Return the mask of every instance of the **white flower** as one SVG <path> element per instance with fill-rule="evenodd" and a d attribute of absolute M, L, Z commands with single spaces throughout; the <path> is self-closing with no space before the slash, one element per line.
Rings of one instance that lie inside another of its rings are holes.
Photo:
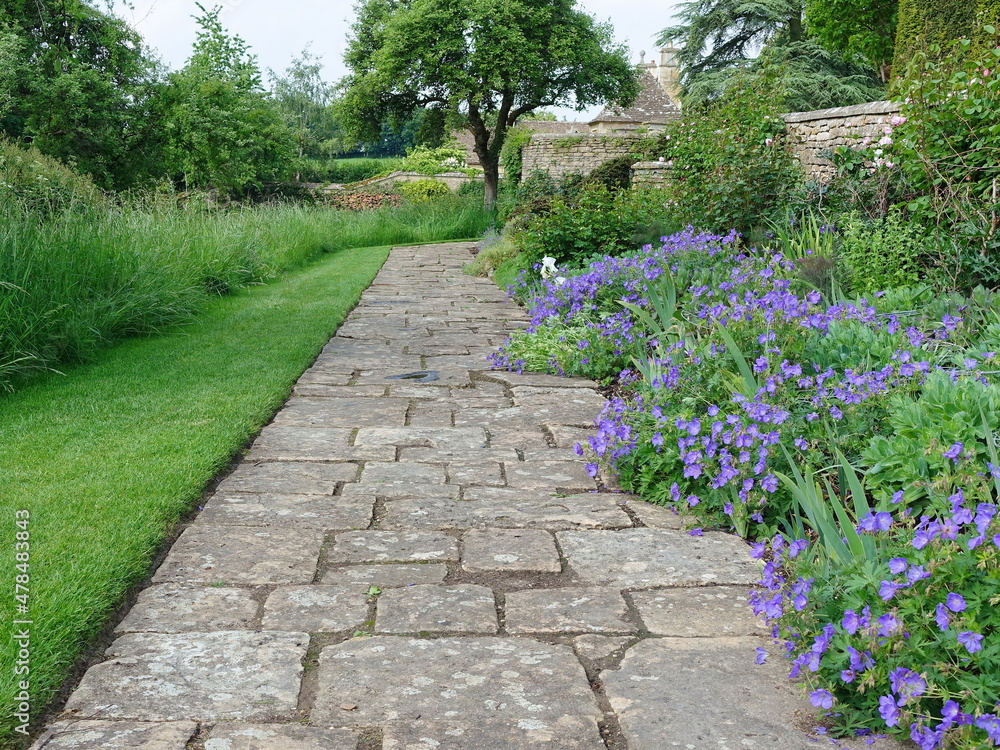
<path fill-rule="evenodd" d="M 893 140 L 888 136 L 884 136 L 877 142 L 881 146 L 889 146 L 893 144 Z"/>
<path fill-rule="evenodd" d="M 771 138 L 766 138 L 765 140 L 765 144 L 768 148 L 769 147 L 773 144 L 773 139 Z"/>
<path fill-rule="evenodd" d="M 555 282 L 556 286 L 561 286 L 566 283 L 567 279 L 564 277 L 559 276 L 555 278 L 554 282 Z"/>
<path fill-rule="evenodd" d="M 883 149 L 875 149 L 873 153 L 876 157 L 881 157 L 883 153 Z"/>
<path fill-rule="evenodd" d="M 541 275 L 543 279 L 548 279 L 556 275 L 558 271 L 555 259 L 552 257 L 547 256 L 542 258 L 542 264 Z"/>
<path fill-rule="evenodd" d="M 658 161 L 662 163 L 663 162 L 665 162 L 665 157 L 659 157 Z"/>

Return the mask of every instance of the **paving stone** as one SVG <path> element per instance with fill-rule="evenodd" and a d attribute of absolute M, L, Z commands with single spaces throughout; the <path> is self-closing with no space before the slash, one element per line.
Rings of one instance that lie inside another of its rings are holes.
<path fill-rule="evenodd" d="M 361 385 L 352 385 L 305 384 L 300 382 L 293 389 L 293 396 L 312 398 L 381 398 L 389 395 L 387 386 L 383 384 Z"/>
<path fill-rule="evenodd" d="M 115 633 L 140 632 L 174 633 L 198 631 L 203 632 L 249 629 L 257 616 L 259 606 L 251 591 L 246 589 L 222 587 L 204 587 L 170 584 L 150 586 L 140 593 L 137 601 L 121 623 L 115 629 Z"/>
<path fill-rule="evenodd" d="M 599 662 L 610 657 L 629 644 L 635 639 L 631 636 L 609 636 L 588 634 L 579 636 L 573 639 L 573 648 L 579 656 L 593 662 Z"/>
<path fill-rule="evenodd" d="M 518 373 L 496 370 L 481 370 L 476 374 L 479 379 L 496 381 L 512 387 L 524 386 L 531 387 L 584 388 L 594 389 L 598 387 L 596 382 L 581 378 L 571 378 L 532 373 Z"/>
<path fill-rule="evenodd" d="M 514 403 L 534 424 L 563 425 L 584 428 L 592 427 L 596 418 L 601 412 L 606 404 L 606 399 L 594 391 L 583 389 L 558 389 L 562 394 L 553 394 L 522 396 L 517 395 L 522 389 L 514 388 Z"/>
<path fill-rule="evenodd" d="M 692 519 L 677 512 L 673 509 L 648 503 L 629 495 L 621 495 L 623 505 L 635 515 L 644 526 L 652 528 L 660 528 L 678 530 L 684 530 Z"/>
<path fill-rule="evenodd" d="M 512 487 L 542 488 L 549 489 L 566 489 L 584 491 L 596 489 L 596 482 L 588 475 L 583 460 L 577 461 L 542 461 L 511 463 L 504 463 L 504 469 L 508 485 Z"/>
<path fill-rule="evenodd" d="M 348 442 L 354 430 L 343 428 L 323 428 L 285 427 L 278 425 L 272 425 L 265 428 L 255 441 L 245 460 L 249 461 L 264 460 L 287 461 L 393 461 L 396 452 L 390 447 L 353 447 Z"/>
<path fill-rule="evenodd" d="M 184 531 L 154 575 L 153 582 L 217 583 L 221 581 L 231 584 L 280 584 L 309 583 L 313 579 L 324 534 L 318 530 L 274 528 L 260 529 L 250 527 L 194 525 Z"/>
<path fill-rule="evenodd" d="M 423 383 L 410 383 L 403 382 L 395 382 L 389 386 L 389 395 L 393 397 L 424 400 L 443 400 L 451 397 L 451 387 L 437 384 L 433 382 Z"/>
<path fill-rule="evenodd" d="M 491 461 L 484 461 L 480 462 L 457 462 L 449 463 L 447 469 L 449 483 L 457 485 L 501 486 L 505 484 L 500 463 Z"/>
<path fill-rule="evenodd" d="M 643 622 L 651 633 L 659 635 L 682 637 L 748 636 L 754 635 L 765 636 L 769 633 L 762 621 L 754 615 L 749 604 L 749 587 L 717 587 L 671 589 L 633 592 L 632 600 Z"/>
<path fill-rule="evenodd" d="M 455 538 L 445 533 L 428 531 L 357 531 L 338 534 L 335 539 L 335 544 L 329 555 L 328 561 L 335 563 L 406 561 L 442 561 L 458 559 L 458 543 Z"/>
<path fill-rule="evenodd" d="M 516 450 L 512 448 L 488 448 L 484 446 L 471 450 L 440 449 L 425 447 L 403 447 L 399 449 L 398 456 L 400 462 L 448 464 L 447 463 L 463 463 L 468 464 L 514 462 L 520 460 Z"/>
<path fill-rule="evenodd" d="M 470 427 L 479 426 L 489 431 L 492 437 L 505 432 L 516 432 L 521 433 L 536 432 L 540 438 L 543 446 L 547 444 L 540 428 L 540 421 L 535 419 L 532 414 L 521 407 L 514 407 L 503 409 L 481 407 L 461 409 L 455 412 L 454 423 L 456 427 Z M 495 441 L 491 437 L 491 445 L 496 445 Z"/>
<path fill-rule="evenodd" d="M 383 589 L 420 584 L 443 582 L 448 572 L 447 565 L 440 563 L 428 563 L 413 565 L 401 564 L 359 565 L 331 568 L 324 573 L 322 580 L 324 584 L 346 585 L 364 587 L 366 590 L 373 586 Z"/>
<path fill-rule="evenodd" d="M 546 531 L 526 529 L 502 529 L 493 528 L 482 530 L 470 530 L 463 535 L 462 567 L 467 571 L 482 572 L 524 571 L 546 573 L 561 573 L 561 565 L 553 536 Z"/>
<path fill-rule="evenodd" d="M 461 455 L 475 454 L 487 447 L 487 436 L 485 431 L 480 427 L 451 428 L 417 427 L 361 427 L 355 438 L 355 446 L 383 446 L 433 448 L 441 454 L 451 453 Z"/>
<path fill-rule="evenodd" d="M 204 750 L 356 750 L 358 739 L 358 733 L 342 729 L 325 729 L 293 724 L 246 724 L 229 722 L 216 724 L 209 733 L 204 745 Z"/>
<path fill-rule="evenodd" d="M 469 638 L 411 639 L 389 636 L 354 639 L 324 648 L 319 659 L 318 692 L 311 718 L 314 723 L 347 726 L 365 726 L 430 717 L 446 721 L 464 721 L 488 712 L 493 719 L 515 726 L 522 721 L 536 721 L 551 726 L 566 722 L 595 721 L 601 717 L 584 671 L 569 646 L 548 644 L 520 638 L 473 637 Z M 345 704 L 356 705 L 358 709 L 346 712 L 339 707 Z"/>
<path fill-rule="evenodd" d="M 560 448 L 573 449 L 579 443 L 585 450 L 588 446 L 588 438 L 594 434 L 594 430 L 550 423 L 543 423 L 543 426 L 550 431 L 555 441 L 556 446 Z M 595 412 L 595 417 L 599 414 Z"/>
<path fill-rule="evenodd" d="M 306 633 L 229 632 L 166 634 L 130 634 L 118 638 L 106 651 L 109 660 L 90 668 L 64 708 L 82 717 L 99 715 L 111 719 L 138 719 L 149 721 L 269 720 L 288 717 L 296 710 L 302 673 L 301 662 L 309 645 Z"/>
<path fill-rule="evenodd" d="M 345 386 L 350 382 L 353 376 L 353 372 L 345 371 L 329 371 L 321 368 L 313 367 L 308 370 L 299 378 L 297 387 L 309 385 L 334 386 Z"/>
<path fill-rule="evenodd" d="M 379 596 L 377 606 L 376 631 L 381 633 L 462 632 L 492 634 L 497 632 L 498 624 L 494 595 L 490 588 L 475 585 L 461 584 L 451 586 L 429 585 L 418 585 L 388 590 Z"/>
<path fill-rule="evenodd" d="M 557 533 L 557 540 L 572 570 L 587 582 L 624 588 L 646 588 L 668 586 L 693 586 L 715 584 L 752 584 L 759 580 L 759 567 L 749 554 L 749 548 L 744 541 L 735 536 L 713 532 L 698 536 L 667 529 L 636 528 L 617 531 L 566 531 Z"/>
<path fill-rule="evenodd" d="M 550 448 L 545 434 L 539 425 L 512 426 L 507 425 L 489 424 L 490 436 L 490 448 L 495 449 L 512 449 L 518 451 L 542 450 Z M 456 414 L 456 425 L 459 421 L 459 414 Z"/>
<path fill-rule="evenodd" d="M 419 721 L 415 722 L 392 722 L 385 729 L 382 750 L 527 750 L 606 750 L 596 725 L 592 720 L 565 717 L 556 722 L 548 722 L 535 719 L 522 719 L 512 724 L 488 719 L 472 723 L 469 718 L 464 722 Z"/>
<path fill-rule="evenodd" d="M 274 419 L 274 424 L 284 426 L 343 428 L 352 428 L 362 426 L 397 425 L 402 427 L 409 403 L 407 399 L 382 398 L 378 399 L 360 398 L 348 399 L 328 398 L 302 398 L 292 398 L 278 413 Z"/>
<path fill-rule="evenodd" d="M 161 723 L 108 721 L 103 720 L 73 720 L 53 723 L 32 746 L 32 750 L 184 750 L 198 728 L 196 722 L 184 721 Z"/>
<path fill-rule="evenodd" d="M 373 517 L 374 495 L 354 498 L 334 497 L 322 495 L 287 495 L 222 493 L 211 497 L 195 520 L 195 525 L 221 525 L 280 527 L 292 527 L 302 529 L 346 530 L 367 528 Z"/>
<path fill-rule="evenodd" d="M 265 604 L 262 625 L 263 630 L 307 632 L 332 632 L 360 627 L 368 618 L 368 603 L 366 592 L 354 586 L 306 585 L 307 586 L 279 587 L 270 594 Z"/>
<path fill-rule="evenodd" d="M 406 463 L 370 462 L 365 464 L 361 477 L 361 483 L 370 485 L 385 484 L 444 484 L 446 480 L 446 473 L 443 467 L 414 463 Z"/>
<path fill-rule="evenodd" d="M 645 639 L 627 652 L 619 670 L 602 673 L 606 693 L 619 719 L 630 750 L 662 750 L 673 747 L 706 750 L 746 748 L 762 750 L 805 750 L 816 747 L 817 739 L 810 739 L 801 729 L 816 724 L 814 711 L 799 685 L 787 679 L 787 666 L 782 659 L 772 658 L 763 665 L 754 664 L 754 650 L 760 639 L 726 638 Z M 871 748 L 903 748 L 894 741 L 879 739 Z M 867 747 L 860 739 L 853 747 Z"/>
<path fill-rule="evenodd" d="M 464 492 L 466 500 L 453 500 L 437 498 L 418 498 L 394 500 L 386 505 L 381 524 L 382 529 L 464 529 L 482 527 L 568 529 L 621 528 L 631 526 L 631 521 L 610 495 L 592 494 L 560 498 L 548 493 L 538 493 L 500 488 L 483 488 L 467 487 Z"/>
<path fill-rule="evenodd" d="M 350 463 L 316 463 L 294 462 L 257 463 L 245 462 L 239 465 L 233 473 L 219 484 L 216 492 L 229 493 L 264 493 L 333 495 L 339 482 L 354 482 L 358 475 L 358 465 Z"/>
<path fill-rule="evenodd" d="M 402 483 L 357 484 L 353 483 L 344 485 L 342 495 L 343 499 L 350 501 L 376 497 L 388 500 L 395 500 L 415 498 L 458 499 L 460 489 L 458 485 L 414 484 Z"/>
<path fill-rule="evenodd" d="M 588 587 L 575 587 L 518 591 L 506 594 L 506 630 L 515 634 L 529 633 L 604 632 L 629 632 L 638 629 L 630 617 L 626 604 L 619 591 L 609 589 Z"/>

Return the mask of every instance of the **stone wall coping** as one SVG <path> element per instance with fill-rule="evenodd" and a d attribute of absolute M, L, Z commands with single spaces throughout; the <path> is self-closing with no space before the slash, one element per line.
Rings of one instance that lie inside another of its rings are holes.
<path fill-rule="evenodd" d="M 850 106 L 803 112 L 788 113 L 781 115 L 786 123 L 793 123 L 829 119 L 850 117 L 867 114 L 872 115 L 897 113 L 901 106 L 898 102 L 884 101 L 879 101 Z"/>
<path fill-rule="evenodd" d="M 633 139 L 640 140 L 645 134 L 631 132 L 613 133 L 584 132 L 580 133 L 533 133 L 530 140 L 534 142 L 557 141 L 565 141 L 570 140 L 582 142 L 591 139 L 601 141 L 617 139 Z"/>
<path fill-rule="evenodd" d="M 632 169 L 672 169 L 665 162 L 655 161 L 646 161 L 644 162 L 637 162 L 632 165 Z"/>

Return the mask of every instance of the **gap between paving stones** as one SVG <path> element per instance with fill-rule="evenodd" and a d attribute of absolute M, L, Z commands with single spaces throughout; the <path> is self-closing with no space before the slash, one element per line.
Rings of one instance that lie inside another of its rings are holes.
<path fill-rule="evenodd" d="M 122 623 L 104 661 L 88 670 L 44 744 L 48 750 L 130 747 L 163 750 L 638 750 L 645 748 L 807 748 L 812 709 L 774 664 L 763 670 L 753 664 L 754 647 L 767 642 L 744 602 L 758 571 L 741 539 L 718 533 L 689 537 L 677 515 L 629 496 L 604 492 L 572 450 L 605 402 L 592 381 L 486 370 L 485 357 L 528 317 L 489 282 L 461 275 L 469 244 L 395 248 L 376 280 L 239 464 L 219 482 L 200 515 L 184 530 Z M 416 372 L 436 374 L 434 380 L 392 379 Z"/>

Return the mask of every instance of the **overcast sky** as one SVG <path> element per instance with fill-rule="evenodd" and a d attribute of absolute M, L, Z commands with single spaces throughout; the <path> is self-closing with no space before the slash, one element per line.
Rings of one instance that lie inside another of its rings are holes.
<path fill-rule="evenodd" d="M 312 53 L 322 56 L 327 80 L 334 81 L 347 73 L 342 60 L 346 37 L 354 16 L 354 0 L 203 0 L 204 7 L 223 6 L 222 21 L 229 31 L 242 37 L 249 43 L 264 73 L 269 68 L 281 73 L 310 42 Z M 118 11 L 147 41 L 173 70 L 180 68 L 189 56 L 197 28 L 191 16 L 198 12 L 194 0 L 132 0 L 130 9 L 121 4 Z M 578 0 L 578 5 L 601 21 L 610 21 L 615 28 L 616 38 L 630 47 L 632 58 L 638 63 L 640 51 L 646 51 L 646 60 L 654 57 L 655 39 L 660 29 L 672 24 L 672 10 L 676 2 L 650 2 L 646 0 Z M 558 112 L 560 119 L 587 119 L 597 113 L 596 109 L 580 114 L 567 110 Z"/>

